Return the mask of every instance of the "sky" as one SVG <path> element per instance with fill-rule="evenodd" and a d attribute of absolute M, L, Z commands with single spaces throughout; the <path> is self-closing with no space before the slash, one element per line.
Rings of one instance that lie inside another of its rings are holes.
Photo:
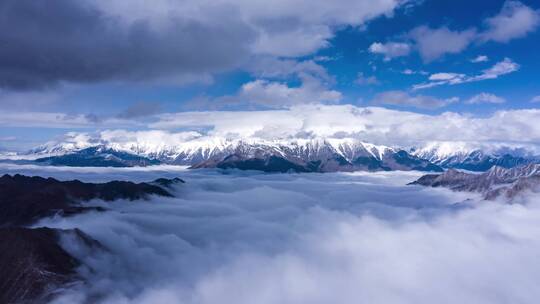
<path fill-rule="evenodd" d="M 464 122 L 456 127 L 481 131 L 480 137 L 495 140 L 538 141 L 540 133 L 535 123 L 540 117 L 540 89 L 537 76 L 540 71 L 540 4 L 536 1 L 454 1 L 406 0 L 273 1 L 271 6 L 265 1 L 227 0 L 212 1 L 142 0 L 129 1 L 119 0 L 53 0 L 45 2 L 26 0 L 1 0 L 0 8 L 0 150 L 24 150 L 71 132 L 100 132 L 119 129 L 130 131 L 164 130 L 170 132 L 218 130 L 224 117 L 238 122 L 237 130 L 252 125 L 258 118 L 279 113 L 278 118 L 304 111 L 303 122 L 327 113 L 356 112 L 368 109 L 388 115 L 377 117 L 399 127 L 403 117 L 415 117 L 442 125 L 450 118 Z M 443 126 L 435 130 L 448 135 L 442 139 L 464 140 L 457 135 L 449 136 Z M 332 130 L 334 118 L 317 121 Z M 499 129 L 502 120 L 506 131 L 491 133 L 491 129 Z M 202 111 L 210 118 L 200 121 Z"/>

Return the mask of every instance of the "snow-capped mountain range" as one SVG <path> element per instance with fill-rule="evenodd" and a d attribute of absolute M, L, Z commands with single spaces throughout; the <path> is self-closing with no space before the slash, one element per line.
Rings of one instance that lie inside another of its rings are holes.
<path fill-rule="evenodd" d="M 314 172 L 369 170 L 419 170 L 440 171 L 440 168 L 403 150 L 383 145 L 377 145 L 350 138 L 324 138 L 268 140 L 256 138 L 236 139 L 202 136 L 186 140 L 180 143 L 161 141 L 156 144 L 156 140 L 118 141 L 111 141 L 78 136 L 66 141 L 48 143 L 30 151 L 25 158 L 33 157 L 40 162 L 48 162 L 52 164 L 71 165 L 91 164 L 98 165 L 102 163 L 111 165 L 110 161 L 119 161 L 118 165 L 131 165 L 122 161 L 125 156 L 119 153 L 125 153 L 145 158 L 136 160 L 136 162 L 148 164 L 155 160 L 166 164 L 185 165 L 200 168 L 212 167 L 250 169 L 251 168 L 266 171 L 287 171 L 291 169 L 302 172 Z"/>
<path fill-rule="evenodd" d="M 510 168 L 531 163 L 540 163 L 539 159 L 532 150 L 510 148 L 502 145 L 482 146 L 458 142 L 438 142 L 428 143 L 418 148 L 403 148 L 371 144 L 355 138 L 325 138 L 321 137 L 309 138 L 267 139 L 253 137 L 243 138 L 231 138 L 202 135 L 196 132 L 187 132 L 165 136 L 161 133 L 144 132 L 135 136 L 127 136 L 123 133 L 108 132 L 95 137 L 84 133 L 73 133 L 57 141 L 51 141 L 26 153 L 15 155 L 10 155 L 10 159 L 23 159 L 58 165 L 89 166 L 137 166 L 161 163 L 202 168 L 214 167 L 223 168 L 257 169 L 265 171 L 287 171 L 314 172 L 369 170 L 414 170 L 437 171 L 447 168 L 463 169 L 473 171 L 486 171 L 495 166 Z"/>
<path fill-rule="evenodd" d="M 512 147 L 502 144 L 491 144 L 491 145 L 460 142 L 431 142 L 420 148 L 412 148 L 408 151 L 417 157 L 425 159 L 444 168 L 450 168 L 481 172 L 486 171 L 495 166 L 506 168 L 511 168 L 532 163 L 540 163 L 540 158 L 534 148 Z"/>

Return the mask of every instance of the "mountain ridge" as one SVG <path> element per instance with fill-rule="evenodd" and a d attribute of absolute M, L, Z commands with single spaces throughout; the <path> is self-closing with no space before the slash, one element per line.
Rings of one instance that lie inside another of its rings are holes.
<path fill-rule="evenodd" d="M 515 197 L 525 191 L 537 191 L 540 187 L 540 164 L 530 164 L 509 169 L 496 166 L 485 172 L 479 174 L 462 172 L 454 169 L 448 170 L 441 174 L 426 174 L 409 185 L 418 185 L 432 187 L 442 187 L 457 191 L 477 192 L 483 195 L 484 199 L 491 200 L 503 196 L 511 201 Z"/>
<path fill-rule="evenodd" d="M 439 167 L 410 154 L 404 150 L 382 145 L 377 145 L 350 138 L 321 138 L 280 140 L 244 139 L 228 139 L 216 137 L 209 137 L 192 140 L 177 146 L 149 147 L 145 144 L 137 145 L 130 143 L 122 145 L 117 143 L 101 143 L 91 147 L 85 144 L 79 145 L 86 148 L 77 149 L 75 145 L 48 145 L 35 149 L 31 153 L 44 155 L 51 154 L 56 155 L 36 159 L 37 162 L 47 163 L 55 165 L 87 165 L 85 164 L 119 166 L 148 165 L 160 163 L 179 165 L 186 165 L 192 168 L 235 168 L 245 170 L 257 170 L 269 172 L 327 172 L 363 170 L 368 171 L 412 170 L 433 171 L 443 171 Z M 113 158 L 123 153 L 133 161 L 119 160 Z M 101 154 L 95 154 L 99 150 Z"/>

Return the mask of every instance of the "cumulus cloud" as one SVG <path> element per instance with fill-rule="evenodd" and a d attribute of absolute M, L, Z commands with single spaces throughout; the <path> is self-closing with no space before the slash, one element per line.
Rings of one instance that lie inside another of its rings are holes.
<path fill-rule="evenodd" d="M 476 37 L 476 29 L 469 29 L 462 31 L 452 31 L 446 27 L 442 27 L 434 29 L 426 26 L 419 26 L 411 31 L 409 35 L 415 42 L 419 52 L 425 62 L 430 62 L 446 54 L 453 53 L 458 53 L 464 50 Z"/>
<path fill-rule="evenodd" d="M 203 96 L 195 98 L 184 105 L 186 109 L 190 110 L 197 109 L 225 109 L 229 110 L 234 109 L 288 108 L 292 106 L 306 104 L 335 104 L 342 100 L 342 93 L 336 90 L 330 88 L 335 80 L 327 74 L 324 68 L 318 69 L 319 66 L 312 61 L 308 61 L 306 66 L 301 63 L 297 63 L 296 67 L 293 65 L 283 69 L 280 66 L 273 69 L 266 69 L 267 73 L 272 73 L 274 79 L 257 79 L 243 84 L 235 95 L 228 95 L 217 97 L 211 97 Z M 289 82 L 290 79 L 299 81 L 300 85 L 291 85 Z"/>
<path fill-rule="evenodd" d="M 413 90 L 425 89 L 443 85 L 452 85 L 473 82 L 491 79 L 496 79 L 501 76 L 515 72 L 519 70 L 520 66 L 509 58 L 505 58 L 501 61 L 489 68 L 484 70 L 479 75 L 468 75 L 456 73 L 438 73 L 432 74 L 429 78 L 429 82 L 414 85 Z"/>
<path fill-rule="evenodd" d="M 410 31 L 406 36 L 414 42 L 411 46 L 404 42 L 409 48 L 413 48 L 417 50 L 425 62 L 430 62 L 444 56 L 446 54 L 453 54 L 460 53 L 473 43 L 484 43 L 490 41 L 505 43 L 513 39 L 521 38 L 536 30 L 540 22 L 540 11 L 527 6 L 518 1 L 511 0 L 507 0 L 497 15 L 487 18 L 483 21 L 484 28 L 473 27 L 463 30 L 457 30 L 444 26 L 433 28 L 426 26 L 419 26 Z M 472 63 L 484 62 L 488 60 L 487 56 L 482 55 L 471 60 Z M 372 45 L 382 53 L 384 45 L 379 43 Z M 408 54 L 409 50 L 405 53 L 399 56 L 403 56 Z M 388 55 L 387 60 L 393 58 Z"/>
<path fill-rule="evenodd" d="M 78 228 L 105 245 L 110 250 L 99 255 L 68 236 L 63 237 L 61 245 L 83 262 L 80 272 L 89 284 L 73 286 L 52 303 L 82 303 L 89 300 L 99 303 L 308 303 L 357 303 L 361 301 L 376 303 L 424 303 L 443 302 L 506 303 L 508 299 L 532 304 L 540 295 L 535 287 L 540 268 L 535 262 L 540 251 L 540 232 L 536 229 L 540 214 L 537 197 L 524 198 L 523 204 L 481 203 L 474 194 L 452 192 L 442 189 L 429 189 L 404 185 L 418 177 L 418 173 L 400 173 L 303 175 L 213 174 L 209 172 L 132 171 L 99 167 L 101 172 L 85 172 L 72 168 L 69 173 L 39 167 L 35 172 L 40 175 L 87 180 L 105 180 L 121 176 L 144 181 L 159 176 L 180 176 L 188 182 L 177 188 L 178 198 L 154 198 L 150 201 L 103 203 L 96 201 L 91 204 L 106 206 L 109 211 L 43 220 L 39 225 L 61 228 Z"/>
<path fill-rule="evenodd" d="M 372 101 L 373 103 L 378 104 L 385 104 L 417 107 L 419 108 L 434 109 L 446 106 L 452 103 L 459 101 L 459 98 L 455 97 L 447 99 L 440 99 L 435 97 L 429 96 L 420 95 L 410 96 L 407 92 L 401 91 L 389 91 L 377 94 Z"/>
<path fill-rule="evenodd" d="M 490 93 L 481 93 L 476 95 L 465 101 L 465 103 L 470 104 L 488 103 L 495 104 L 501 104 L 506 102 L 507 101 L 503 98 Z"/>
<path fill-rule="evenodd" d="M 48 87 L 65 82 L 87 83 L 101 81 L 144 81 L 160 79 L 169 79 L 176 81 L 203 79 L 207 81 L 208 75 L 240 66 L 253 55 L 298 56 L 310 54 L 327 45 L 334 32 L 334 28 L 344 25 L 360 26 L 367 21 L 382 15 L 391 13 L 402 2 L 397 0 L 369 1 L 365 0 L 357 1 L 345 0 L 329 3 L 325 1 L 296 2 L 282 1 L 274 2 L 270 10 L 264 2 L 235 0 L 216 1 L 192 1 L 158 0 L 151 3 L 144 1 L 118 1 L 88 0 L 82 1 L 54 0 L 43 3 L 27 0 L 7 0 L 0 3 L 0 11 L 5 18 L 1 18 L 0 27 L 7 30 L 0 32 L 0 40 L 5 42 L 0 51 L 0 87 L 23 90 Z M 94 37 L 91 42 L 87 37 Z"/>
<path fill-rule="evenodd" d="M 540 101 L 540 95 L 538 96 L 536 96 L 531 99 L 530 102 L 535 103 L 539 103 Z"/>
<path fill-rule="evenodd" d="M 106 80 L 140 80 L 181 75 L 199 74 L 222 70 L 234 66 L 245 56 L 249 55 L 249 44 L 255 40 L 256 33 L 243 22 L 238 11 L 229 10 L 228 14 L 223 14 L 218 6 L 201 5 L 200 9 L 205 9 L 205 16 L 195 15 L 188 19 L 186 15 L 163 16 L 166 21 L 158 26 L 145 19 L 126 20 L 129 9 L 122 13 L 103 9 L 101 1 L 77 1 L 55 0 L 42 3 L 27 0 L 17 1 L 8 0 L 1 3 L 0 8 L 4 17 L 0 22 L 0 27 L 11 30 L 2 32 L 0 40 L 7 42 L 0 52 L 0 64 L 3 68 L 0 74 L 0 85 L 5 88 L 20 89 L 43 88 L 65 81 L 78 82 L 92 82 Z M 90 41 L 88 37 L 96 38 Z"/>
<path fill-rule="evenodd" d="M 384 55 L 385 62 L 394 58 L 406 56 L 410 53 L 411 49 L 410 45 L 407 43 L 394 42 L 390 42 L 384 43 L 376 42 L 371 44 L 368 50 L 372 53 L 376 54 L 380 54 Z"/>
<path fill-rule="evenodd" d="M 279 108 L 288 107 L 300 104 L 338 103 L 342 98 L 342 94 L 337 91 L 328 89 L 317 79 L 310 77 L 304 76 L 301 87 L 291 87 L 285 83 L 274 82 L 263 80 L 257 80 L 243 84 L 237 97 L 248 103 L 273 108 Z"/>
<path fill-rule="evenodd" d="M 486 19 L 484 22 L 486 26 L 486 30 L 481 35 L 481 40 L 488 41 L 490 40 L 504 43 L 517 38 L 521 38 L 534 31 L 540 23 L 540 11 L 531 8 L 518 1 L 507 0 L 504 4 L 499 14 L 495 16 Z"/>
<path fill-rule="evenodd" d="M 334 81 L 333 77 L 328 72 L 325 67 L 321 65 L 315 60 L 309 60 L 299 61 L 291 59 L 287 59 L 265 56 L 258 56 L 251 59 L 245 68 L 256 77 L 269 79 L 284 79 L 292 77 L 300 77 L 304 75 L 309 75 L 312 77 L 317 78 L 329 83 L 333 83 Z"/>

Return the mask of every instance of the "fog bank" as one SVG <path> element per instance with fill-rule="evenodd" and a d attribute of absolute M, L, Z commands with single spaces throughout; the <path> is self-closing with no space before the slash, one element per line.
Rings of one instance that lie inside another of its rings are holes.
<path fill-rule="evenodd" d="M 100 303 L 494 303 L 536 303 L 540 293 L 536 287 L 540 272 L 537 258 L 540 253 L 540 198 L 531 195 L 519 204 L 480 201 L 477 195 L 404 185 L 420 176 L 415 172 L 310 174 L 261 174 L 241 172 L 222 174 L 212 171 L 189 171 L 171 172 L 187 181 L 176 189 L 177 198 L 153 198 L 148 201 L 104 203 L 95 200 L 88 204 L 105 206 L 111 210 L 103 213 L 90 213 L 68 218 L 45 219 L 37 225 L 62 228 L 80 228 L 108 248 L 109 252 L 97 253 L 68 238 L 63 239 L 62 245 L 85 263 L 79 271 L 89 282 L 72 288 L 53 303 L 84 303 L 91 300 Z M 72 178 L 105 179 L 124 175 L 137 180 L 150 180 L 163 172 L 138 170 L 126 173 L 118 169 L 106 169 L 98 172 L 68 173 Z M 62 172 L 45 170 L 40 173 L 65 177 Z"/>

